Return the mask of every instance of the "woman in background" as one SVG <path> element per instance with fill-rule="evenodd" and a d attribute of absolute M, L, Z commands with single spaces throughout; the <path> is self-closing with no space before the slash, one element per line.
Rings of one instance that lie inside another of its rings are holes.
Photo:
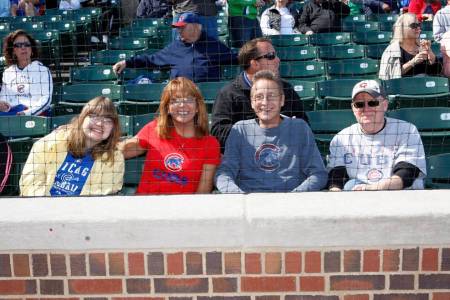
<path fill-rule="evenodd" d="M 117 193 L 122 187 L 124 171 L 124 161 L 122 153 L 116 149 L 121 134 L 118 115 L 112 101 L 106 97 L 100 96 L 89 101 L 83 108 L 79 116 L 75 117 L 69 124 L 58 129 L 41 139 L 34 144 L 24 167 L 20 181 L 20 195 L 25 196 L 71 196 L 104 195 Z"/>
<path fill-rule="evenodd" d="M 126 159 L 138 156 L 146 153 L 146 159 L 141 179 L 136 194 L 170 194 L 193 193 L 210 193 L 213 188 L 213 179 L 217 165 L 220 163 L 220 147 L 218 142 L 214 137 L 209 135 L 207 113 L 203 97 L 197 86 L 189 79 L 182 77 L 177 77 L 169 82 L 162 92 L 159 110 L 159 115 L 156 120 L 150 122 L 134 137 L 125 141 L 121 146 Z"/>

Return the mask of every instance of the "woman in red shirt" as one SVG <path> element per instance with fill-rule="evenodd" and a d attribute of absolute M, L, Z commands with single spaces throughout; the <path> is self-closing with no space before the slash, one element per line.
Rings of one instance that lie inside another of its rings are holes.
<path fill-rule="evenodd" d="M 218 142 L 214 137 L 209 135 L 207 112 L 203 97 L 197 86 L 190 79 L 179 77 L 170 81 L 163 91 L 161 97 L 158 117 L 143 127 L 136 136 L 123 142 L 123 152 L 126 159 L 141 155 L 147 152 L 142 176 L 136 194 L 169 194 L 192 193 L 210 193 L 213 188 L 213 179 L 217 165 L 220 163 L 220 147 Z"/>

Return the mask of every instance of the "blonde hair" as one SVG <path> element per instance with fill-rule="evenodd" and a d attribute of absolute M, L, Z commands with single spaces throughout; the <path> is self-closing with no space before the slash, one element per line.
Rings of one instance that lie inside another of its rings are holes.
<path fill-rule="evenodd" d="M 418 22 L 416 15 L 412 13 L 405 13 L 400 16 L 394 24 L 393 27 L 393 37 L 391 43 L 394 42 L 399 42 L 401 45 L 405 38 L 404 29 L 408 27 L 408 25 L 414 22 Z M 417 44 L 419 44 L 419 40 L 417 40 Z"/>
<path fill-rule="evenodd" d="M 169 113 L 170 100 L 174 97 L 178 95 L 185 97 L 189 96 L 195 98 L 197 110 L 197 114 L 194 118 L 195 136 L 198 138 L 209 135 L 208 118 L 204 99 L 198 87 L 190 80 L 184 77 L 178 77 L 173 79 L 167 84 L 162 93 L 159 108 L 159 115 L 157 119 L 157 132 L 160 138 L 167 139 L 171 137 L 171 132 L 174 126 L 173 120 Z"/>
<path fill-rule="evenodd" d="M 108 97 L 100 96 L 89 101 L 83 108 L 80 114 L 71 121 L 67 127 L 69 131 L 68 140 L 68 151 L 75 157 L 83 157 L 86 153 L 86 137 L 82 128 L 85 118 L 91 114 L 94 114 L 111 118 L 113 121 L 113 127 L 110 136 L 105 140 L 97 144 L 91 150 L 93 159 L 103 158 L 101 157 L 106 154 L 105 160 L 112 163 L 114 159 L 114 152 L 116 149 L 119 139 L 121 135 L 119 119 L 116 109 L 112 101 Z"/>

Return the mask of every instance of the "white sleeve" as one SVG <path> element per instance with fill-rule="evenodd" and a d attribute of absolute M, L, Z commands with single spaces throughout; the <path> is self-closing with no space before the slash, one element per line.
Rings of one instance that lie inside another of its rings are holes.
<path fill-rule="evenodd" d="M 276 35 L 280 34 L 277 30 L 273 29 L 270 28 L 269 23 L 269 18 L 268 13 L 269 9 L 266 9 L 262 15 L 262 17 L 261 15 L 260 25 L 263 35 Z"/>
<path fill-rule="evenodd" d="M 29 110 L 27 114 L 32 115 L 38 115 L 46 110 L 50 107 L 53 88 L 52 76 L 48 68 L 42 66 L 38 69 L 37 74 L 32 74 L 33 78 L 34 78 L 33 82 L 30 86 L 30 90 L 31 98 L 30 104 L 31 110 Z"/>
<path fill-rule="evenodd" d="M 409 126 L 408 131 L 402 134 L 397 152 L 396 151 L 393 166 L 400 162 L 406 162 L 415 165 L 424 174 L 426 174 L 426 162 L 423 144 L 419 133 L 417 129 L 414 125 L 409 123 L 404 126 Z"/>
<path fill-rule="evenodd" d="M 342 136 L 338 134 L 336 135 L 335 135 L 330 144 L 330 153 L 328 161 L 328 166 L 327 164 L 328 169 L 331 169 L 335 167 L 341 166 L 345 166 L 344 155 L 345 149 L 345 145 L 342 144 Z"/>

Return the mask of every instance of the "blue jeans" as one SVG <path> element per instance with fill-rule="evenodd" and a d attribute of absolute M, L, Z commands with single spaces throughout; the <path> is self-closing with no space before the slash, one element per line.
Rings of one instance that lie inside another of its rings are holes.
<path fill-rule="evenodd" d="M 202 25 L 202 31 L 206 33 L 209 37 L 213 38 L 218 39 L 218 32 L 217 17 L 215 16 L 204 16 L 198 15 L 200 24 Z M 180 39 L 179 38 L 179 33 L 177 29 L 173 29 L 172 32 L 172 40 Z M 181 14 L 175 14 L 173 18 L 173 22 L 171 23 L 176 23 L 178 20 Z"/>
<path fill-rule="evenodd" d="M 231 42 L 231 46 L 235 48 L 240 48 L 246 42 L 255 38 L 262 36 L 262 32 L 259 23 L 257 19 L 251 19 L 241 16 L 233 16 L 228 18 L 228 22 L 230 38 Z"/>

